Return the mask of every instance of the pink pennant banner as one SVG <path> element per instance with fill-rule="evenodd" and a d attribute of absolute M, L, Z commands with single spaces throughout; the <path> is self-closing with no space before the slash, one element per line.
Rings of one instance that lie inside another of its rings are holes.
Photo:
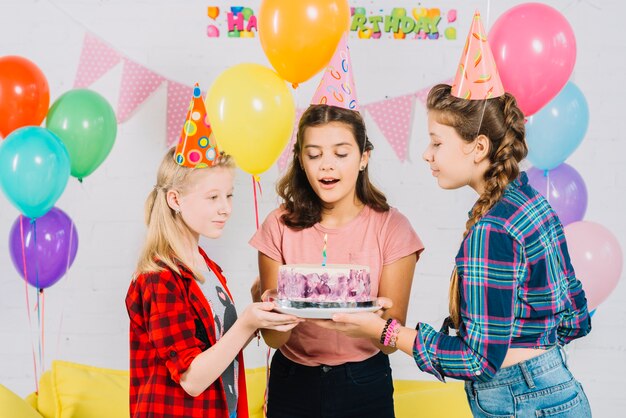
<path fill-rule="evenodd" d="M 181 129 L 185 121 L 186 113 L 189 107 L 189 101 L 194 89 L 193 87 L 185 85 L 172 81 L 168 81 L 167 94 L 167 135 L 166 142 L 168 148 L 177 143 L 180 136 Z"/>
<path fill-rule="evenodd" d="M 300 119 L 305 109 L 296 109 L 295 120 L 294 126 L 291 139 L 289 143 L 283 151 L 277 162 L 279 170 L 282 172 L 287 166 L 289 162 L 292 157 L 293 147 L 296 141 L 297 137 L 297 132 Z"/>
<path fill-rule="evenodd" d="M 366 108 L 400 160 L 404 162 L 407 156 L 413 110 L 413 106 L 415 93 L 369 104 Z"/>
<path fill-rule="evenodd" d="M 131 116 L 135 109 L 147 99 L 165 80 L 165 78 L 134 62 L 128 59 L 124 59 L 124 64 L 120 89 L 119 99 L 117 109 L 117 118 L 120 123 L 124 122 Z"/>
<path fill-rule="evenodd" d="M 87 88 L 119 63 L 121 59 L 121 55 L 98 38 L 90 33 L 86 31 L 78 67 L 74 83 L 74 88 Z"/>
<path fill-rule="evenodd" d="M 428 87 L 424 89 L 422 89 L 420 90 L 415 93 L 415 97 L 424 105 L 425 105 L 427 100 L 428 94 L 431 88 L 432 87 Z"/>

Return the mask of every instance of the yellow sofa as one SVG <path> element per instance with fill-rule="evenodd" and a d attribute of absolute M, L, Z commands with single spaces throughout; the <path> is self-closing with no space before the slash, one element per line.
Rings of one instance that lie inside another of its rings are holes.
<path fill-rule="evenodd" d="M 46 371 L 40 379 L 38 395 L 33 393 L 24 400 L 0 383 L 0 418 L 107 418 L 128 417 L 128 371 L 108 369 L 62 361 L 54 361 L 50 370 Z M 463 389 L 463 384 L 459 382 L 443 383 L 427 381 L 396 380 L 394 398 L 397 418 L 414 418 L 418 417 L 437 418 L 458 418 L 471 417 Z M 250 413 L 250 418 L 263 418 L 262 409 L 265 386 L 265 368 L 246 369 Z"/>

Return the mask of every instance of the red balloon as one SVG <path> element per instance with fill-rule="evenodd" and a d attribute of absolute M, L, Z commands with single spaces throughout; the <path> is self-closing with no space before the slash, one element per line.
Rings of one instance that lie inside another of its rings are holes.
<path fill-rule="evenodd" d="M 5 56 L 0 58 L 0 138 L 4 138 L 14 130 L 24 126 L 39 126 L 44 119 L 47 113 L 50 101 L 48 81 L 42 72 L 34 63 L 27 59 L 19 56 Z"/>
<path fill-rule="evenodd" d="M 526 116 L 532 115 L 557 95 L 567 82 L 573 69 L 576 57 L 576 40 L 571 27 L 565 17 L 552 7 L 537 3 L 527 3 L 511 8 L 497 19 L 489 33 L 488 38 L 504 88 L 516 97 L 519 106 Z"/>

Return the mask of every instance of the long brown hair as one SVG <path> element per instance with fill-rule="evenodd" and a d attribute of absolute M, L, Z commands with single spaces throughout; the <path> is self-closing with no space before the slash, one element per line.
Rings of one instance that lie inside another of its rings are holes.
<path fill-rule="evenodd" d="M 307 128 L 325 125 L 334 122 L 344 123 L 352 132 L 361 154 L 373 150 L 373 145 L 368 139 L 364 122 L 360 114 L 355 111 L 327 105 L 312 105 L 303 113 L 298 127 L 297 138 L 293 151 L 293 157 L 286 172 L 278 182 L 276 187 L 277 193 L 283 200 L 286 213 L 282 215 L 282 221 L 289 227 L 293 229 L 302 229 L 310 227 L 321 220 L 322 212 L 324 208 L 323 202 L 316 194 L 310 184 L 300 163 L 300 159 L 303 148 L 304 136 Z M 370 182 L 367 165 L 358 175 L 356 186 L 356 196 L 361 202 L 375 210 L 381 212 L 389 211 L 389 207 L 385 195 Z"/>
<path fill-rule="evenodd" d="M 150 192 L 145 202 L 144 214 L 147 231 L 146 239 L 137 263 L 135 277 L 142 273 L 163 271 L 163 264 L 180 274 L 178 264 L 183 262 L 184 244 L 183 237 L 188 230 L 187 226 L 179 215 L 168 205 L 166 197 L 168 190 L 174 190 L 184 194 L 194 175 L 198 170 L 214 169 L 216 167 L 225 167 L 234 170 L 235 166 L 232 158 L 222 153 L 211 168 L 190 168 L 178 165 L 174 159 L 175 147 L 171 147 L 164 156 L 158 170 L 156 183 Z M 197 280 L 203 281 L 203 276 L 190 265 L 188 267 L 194 274 Z"/>
<path fill-rule="evenodd" d="M 499 97 L 483 100 L 467 100 L 454 97 L 450 94 L 451 86 L 444 84 L 439 84 L 432 88 L 427 98 L 427 109 L 434 114 L 438 122 L 454 128 L 461 138 L 469 143 L 473 142 L 479 135 L 484 135 L 490 140 L 489 157 L 490 166 L 484 174 L 485 188 L 473 207 L 464 232 L 464 238 L 472 227 L 501 199 L 507 186 L 519 176 L 519 164 L 526 156 L 528 151 L 525 139 L 524 115 L 517 105 L 515 98 L 509 92 Z M 460 324 L 460 302 L 459 279 L 456 267 L 451 278 L 449 301 L 450 318 L 457 330 Z"/>

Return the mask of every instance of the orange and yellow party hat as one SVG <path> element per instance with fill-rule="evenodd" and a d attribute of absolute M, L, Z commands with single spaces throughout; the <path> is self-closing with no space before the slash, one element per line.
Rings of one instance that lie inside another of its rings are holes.
<path fill-rule="evenodd" d="M 199 85 L 196 83 L 193 90 L 193 94 L 174 157 L 177 164 L 187 167 L 196 168 L 202 168 L 211 166 L 219 154 L 215 136 L 212 131 L 208 118 L 204 102 Z"/>

